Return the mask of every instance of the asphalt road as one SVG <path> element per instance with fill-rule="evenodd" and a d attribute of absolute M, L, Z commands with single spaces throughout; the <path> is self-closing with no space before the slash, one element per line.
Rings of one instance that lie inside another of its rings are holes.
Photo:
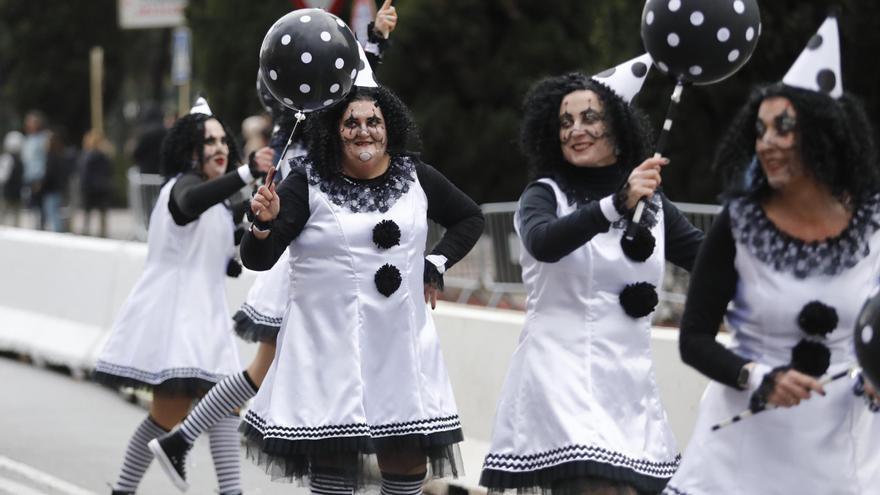
<path fill-rule="evenodd" d="M 88 495 L 109 493 L 111 484 L 117 476 L 129 437 L 147 414 L 143 407 L 127 402 L 120 394 L 87 381 L 78 380 L 66 375 L 6 358 L 0 357 L 0 495 Z M 198 440 L 188 462 L 189 494 L 217 494 L 217 487 L 206 436 Z M 278 494 L 306 494 L 309 490 L 288 483 L 272 482 L 264 472 L 245 457 L 242 448 L 242 473 L 244 493 L 251 495 Z M 139 494 L 171 495 L 179 493 L 155 462 L 148 471 L 138 490 Z"/>

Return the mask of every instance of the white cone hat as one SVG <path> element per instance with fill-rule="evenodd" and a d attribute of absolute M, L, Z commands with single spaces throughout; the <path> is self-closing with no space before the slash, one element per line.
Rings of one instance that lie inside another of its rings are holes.
<path fill-rule="evenodd" d="M 203 97 L 199 97 L 191 109 L 189 113 L 192 114 L 198 114 L 196 113 L 204 114 L 210 116 L 214 116 L 205 98 Z"/>
<path fill-rule="evenodd" d="M 843 89 L 840 58 L 840 48 L 838 24 L 836 17 L 830 16 L 823 23 L 816 34 L 811 38 L 806 47 L 783 78 L 783 83 L 789 86 L 805 89 L 827 94 L 834 98 L 839 98 L 843 93 Z"/>
<path fill-rule="evenodd" d="M 630 104 L 632 100 L 641 89 L 645 79 L 649 71 L 653 61 L 650 55 L 646 53 L 642 55 L 592 76 L 592 79 L 609 87 L 625 101 Z"/>
<path fill-rule="evenodd" d="M 358 42 L 360 57 L 363 67 L 358 73 L 354 83 L 355 86 L 364 87 L 378 87 L 378 85 L 373 74 L 373 72 L 367 58 L 363 48 Z"/>

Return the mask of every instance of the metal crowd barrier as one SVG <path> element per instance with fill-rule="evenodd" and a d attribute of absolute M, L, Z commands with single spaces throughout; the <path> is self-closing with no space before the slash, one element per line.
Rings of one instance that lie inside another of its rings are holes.
<path fill-rule="evenodd" d="M 161 188 L 165 181 L 163 176 L 156 174 L 144 174 L 139 171 L 138 167 L 134 166 L 129 168 L 127 172 L 128 186 L 128 204 L 133 217 L 132 238 L 136 240 L 146 241 L 150 215 L 157 200 Z"/>

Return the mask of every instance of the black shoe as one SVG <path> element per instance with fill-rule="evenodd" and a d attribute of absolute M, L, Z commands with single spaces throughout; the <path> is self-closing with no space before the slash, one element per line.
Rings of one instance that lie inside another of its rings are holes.
<path fill-rule="evenodd" d="M 112 490 L 111 495 L 133 495 L 134 493 L 135 492 L 130 492 L 118 490 Z"/>
<path fill-rule="evenodd" d="M 148 446 L 168 477 L 179 490 L 185 491 L 189 488 L 189 484 L 186 480 L 185 465 L 186 456 L 191 448 L 179 431 L 175 431 L 149 441 Z"/>

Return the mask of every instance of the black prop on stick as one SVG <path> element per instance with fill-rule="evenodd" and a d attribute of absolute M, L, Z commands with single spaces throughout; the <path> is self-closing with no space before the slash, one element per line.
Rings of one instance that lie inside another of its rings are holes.
<path fill-rule="evenodd" d="M 661 156 L 666 146 L 683 87 L 688 84 L 705 85 L 721 81 L 733 74 L 749 60 L 757 44 L 761 31 L 760 12 L 756 0 L 648 0 L 642 14 L 641 35 L 646 50 L 652 57 L 657 68 L 674 79 L 676 84 L 656 147 L 655 157 Z M 644 208 L 645 198 L 641 199 L 637 206 L 622 242 L 632 242 L 635 238 Z"/>
<path fill-rule="evenodd" d="M 716 431 L 764 411 L 776 409 L 776 406 L 769 405 L 762 408 L 754 410 L 748 409 L 726 420 L 719 422 L 711 427 L 711 431 Z M 818 383 L 823 386 L 837 380 L 848 376 L 854 379 L 862 369 L 858 366 L 854 366 L 823 378 Z"/>

